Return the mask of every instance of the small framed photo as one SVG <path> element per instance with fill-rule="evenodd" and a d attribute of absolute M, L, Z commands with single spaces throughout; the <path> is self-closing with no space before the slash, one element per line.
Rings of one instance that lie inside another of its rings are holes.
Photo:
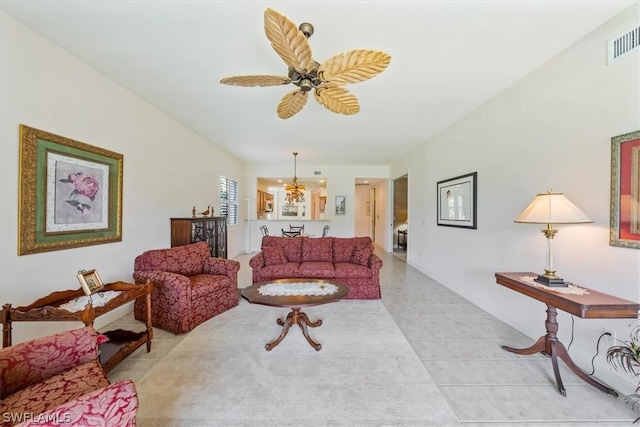
<path fill-rule="evenodd" d="M 345 215 L 346 213 L 346 196 L 342 195 L 338 195 L 336 196 L 335 197 L 335 215 Z"/>
<path fill-rule="evenodd" d="M 437 182 L 437 205 L 438 209 L 437 218 L 437 225 L 442 226 L 457 227 L 473 229 L 477 229 L 477 172 L 472 173 Z"/>
<path fill-rule="evenodd" d="M 77 274 L 77 277 L 81 285 L 83 292 L 88 296 L 101 290 L 105 287 L 104 286 L 96 270 L 93 269 L 88 271 L 82 271 Z"/>
<path fill-rule="evenodd" d="M 286 205 L 282 206 L 282 216 L 290 216 L 297 217 L 298 215 L 298 206 L 296 205 Z"/>

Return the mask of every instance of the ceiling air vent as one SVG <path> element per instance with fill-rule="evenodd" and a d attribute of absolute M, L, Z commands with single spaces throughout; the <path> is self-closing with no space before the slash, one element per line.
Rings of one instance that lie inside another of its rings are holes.
<path fill-rule="evenodd" d="M 608 62 L 610 63 L 633 51 L 637 51 L 640 46 L 640 25 L 637 25 L 609 41 L 608 56 Z"/>

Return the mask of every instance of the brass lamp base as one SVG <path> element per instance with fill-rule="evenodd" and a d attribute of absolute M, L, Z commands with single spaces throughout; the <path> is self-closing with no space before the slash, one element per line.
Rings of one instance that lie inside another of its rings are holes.
<path fill-rule="evenodd" d="M 568 287 L 568 283 L 566 283 L 563 279 L 558 277 L 554 275 L 556 277 L 553 277 L 549 276 L 545 274 L 543 275 L 538 275 L 538 276 L 534 281 L 550 287 Z"/>

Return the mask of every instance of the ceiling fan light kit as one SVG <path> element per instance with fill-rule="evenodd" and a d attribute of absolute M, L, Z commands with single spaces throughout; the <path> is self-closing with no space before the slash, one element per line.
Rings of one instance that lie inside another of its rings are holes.
<path fill-rule="evenodd" d="M 224 78 L 219 83 L 236 86 L 253 87 L 262 87 L 294 84 L 297 89 L 284 95 L 277 108 L 278 118 L 287 119 L 298 113 L 306 104 L 308 92 L 312 91 L 317 102 L 332 112 L 345 115 L 351 115 L 359 112 L 360 108 L 357 98 L 342 86 L 348 83 L 357 83 L 370 79 L 385 70 L 390 62 L 391 56 L 385 52 L 363 49 L 357 49 L 338 54 L 321 63 L 314 60 L 308 39 L 314 32 L 314 27 L 309 23 L 303 23 L 298 27 L 286 17 L 273 9 L 268 8 L 264 13 L 264 25 L 265 33 L 273 48 L 288 67 L 288 76 L 258 75 L 237 76 Z"/>

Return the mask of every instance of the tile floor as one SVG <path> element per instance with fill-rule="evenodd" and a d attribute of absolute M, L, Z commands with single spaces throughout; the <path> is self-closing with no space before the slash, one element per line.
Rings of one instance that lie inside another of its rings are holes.
<path fill-rule="evenodd" d="M 405 263 L 404 258 L 376 250 L 385 263 L 381 273 L 382 301 L 464 426 L 516 425 L 520 427 L 540 425 L 551 426 L 630 426 L 636 415 L 621 398 L 614 398 L 585 383 L 560 363 L 567 396 L 563 397 L 557 392 L 550 361 L 544 355 L 520 356 L 503 351 L 500 344 L 526 347 L 532 343 L 530 339 Z M 127 378 L 138 380 L 186 335 L 177 335 L 155 328 L 151 354 L 140 348 L 116 368 L 109 376 L 112 381 Z M 242 265 L 239 274 L 239 288 L 251 284 L 251 270 L 247 263 L 253 254 L 243 254 L 236 258 Z M 141 328 L 142 324 L 134 320 L 132 315 L 126 315 L 104 329 L 110 329 L 114 327 Z"/>

